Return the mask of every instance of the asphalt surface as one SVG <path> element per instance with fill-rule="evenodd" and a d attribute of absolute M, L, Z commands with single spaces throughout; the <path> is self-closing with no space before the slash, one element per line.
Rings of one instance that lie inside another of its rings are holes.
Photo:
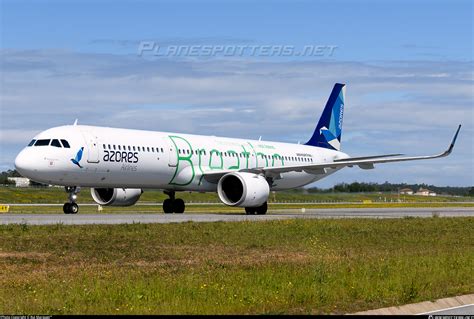
<path fill-rule="evenodd" d="M 365 208 L 357 209 L 306 209 L 303 211 L 299 209 L 275 210 L 270 211 L 265 215 L 250 215 L 231 213 L 199 214 L 195 214 L 191 213 L 187 214 L 137 214 L 133 213 L 111 214 L 87 214 L 67 215 L 62 213 L 54 214 L 0 214 L 0 225 L 13 224 L 46 225 L 59 224 L 75 225 L 96 224 L 121 224 L 144 223 L 170 223 L 193 222 L 216 222 L 223 221 L 227 222 L 246 221 L 276 220 L 306 218 L 312 219 L 325 218 L 393 218 L 416 217 L 428 218 L 436 215 L 440 217 L 456 217 L 467 216 L 474 217 L 474 208 L 463 208 L 453 207 L 451 208 L 377 208 L 369 209 Z"/>
<path fill-rule="evenodd" d="M 423 313 L 423 315 L 441 315 L 458 316 L 469 315 L 474 316 L 474 304 L 470 304 L 472 305 L 466 305 L 450 308 L 443 309 L 431 312 Z"/>

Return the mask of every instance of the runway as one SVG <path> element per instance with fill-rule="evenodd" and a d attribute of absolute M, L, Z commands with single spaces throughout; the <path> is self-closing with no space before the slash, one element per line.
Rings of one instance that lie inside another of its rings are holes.
<path fill-rule="evenodd" d="M 455 316 L 462 316 L 467 315 L 471 316 L 474 315 L 474 304 L 469 304 L 471 305 L 466 305 L 448 308 L 430 312 L 424 313 L 421 314 L 425 315 L 434 315 Z"/>
<path fill-rule="evenodd" d="M 474 217 L 474 208 L 455 207 L 441 208 L 438 207 L 434 208 L 395 208 L 325 209 L 307 209 L 303 211 L 300 209 L 270 210 L 266 215 L 249 215 L 232 213 L 186 214 L 135 214 L 131 213 L 115 214 L 79 214 L 75 215 L 57 214 L 0 214 L 0 225 L 17 224 L 40 225 L 52 225 L 56 224 L 73 225 L 102 224 L 122 224 L 145 223 L 172 223 L 195 222 L 226 222 L 249 221 L 283 220 L 288 219 L 311 219 L 334 218 L 396 218 L 415 217 L 426 218 L 435 216 L 444 217 L 461 217 L 465 216 Z"/>

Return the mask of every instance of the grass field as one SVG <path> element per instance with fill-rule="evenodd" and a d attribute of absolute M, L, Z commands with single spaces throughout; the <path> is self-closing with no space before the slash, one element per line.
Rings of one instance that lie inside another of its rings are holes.
<path fill-rule="evenodd" d="M 0 226 L 0 313 L 31 314 L 240 314 L 303 314 L 344 313 L 427 300 L 474 292 L 474 218 L 435 218 L 425 219 L 411 218 L 383 220 L 294 220 L 259 222 L 165 224 L 97 226 Z"/>

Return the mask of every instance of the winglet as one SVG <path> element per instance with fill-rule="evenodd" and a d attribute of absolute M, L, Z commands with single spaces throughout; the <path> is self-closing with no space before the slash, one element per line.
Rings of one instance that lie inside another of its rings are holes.
<path fill-rule="evenodd" d="M 460 131 L 462 125 L 460 123 L 455 134 L 448 149 L 444 154 L 447 155 L 449 155 L 452 151 L 456 142 L 458 135 Z"/>
<path fill-rule="evenodd" d="M 78 118 L 77 120 L 76 118 L 73 124 L 75 126 L 76 126 L 78 122 Z"/>

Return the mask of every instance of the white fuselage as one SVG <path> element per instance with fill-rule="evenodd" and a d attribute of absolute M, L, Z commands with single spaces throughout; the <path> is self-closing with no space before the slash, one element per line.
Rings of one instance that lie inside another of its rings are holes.
<path fill-rule="evenodd" d="M 52 128 L 35 135 L 34 140 L 66 140 L 70 147 L 49 145 L 39 146 L 30 146 L 23 149 L 14 163 L 21 174 L 36 181 L 56 185 L 113 188 L 152 188 L 172 190 L 212 192 L 216 191 L 217 183 L 211 183 L 202 177 L 202 173 L 223 170 L 238 170 L 265 167 L 331 162 L 336 159 L 349 157 L 342 152 L 311 146 L 254 140 L 137 130 L 77 125 Z M 303 186 L 322 178 L 338 170 L 329 168 L 321 172 L 309 173 L 304 170 L 284 173 L 270 185 L 272 190 L 282 190 Z M 83 146 L 82 156 L 77 165 L 72 161 Z"/>

